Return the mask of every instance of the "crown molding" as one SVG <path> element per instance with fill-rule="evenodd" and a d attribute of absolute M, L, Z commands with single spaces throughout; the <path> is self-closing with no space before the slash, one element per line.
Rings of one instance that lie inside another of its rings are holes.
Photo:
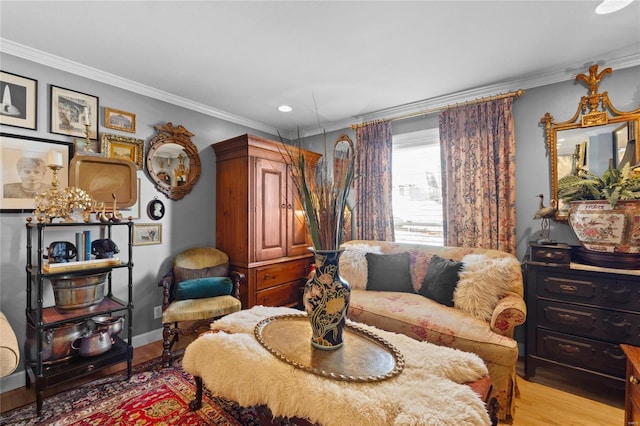
<path fill-rule="evenodd" d="M 0 51 L 4 53 L 67 72 L 116 87 L 191 110 L 226 121 L 272 134 L 277 134 L 277 129 L 267 125 L 211 107 L 207 105 L 200 103 L 130 80 L 72 61 L 2 38 L 0 38 Z"/>
<path fill-rule="evenodd" d="M 606 53 L 598 61 L 591 58 L 584 59 L 571 65 L 540 73 L 534 73 L 512 80 L 437 97 L 373 112 L 355 118 L 351 121 L 334 122 L 323 128 L 327 132 L 347 128 L 353 124 L 376 120 L 386 119 L 445 107 L 451 105 L 520 89 L 524 90 L 566 81 L 574 80 L 576 75 L 583 72 L 595 61 L 603 66 L 611 67 L 615 70 L 623 69 L 640 65 L 640 47 L 637 43 L 629 46 Z M 303 136 L 310 136 L 321 133 L 323 129 L 308 129 Z"/>
<path fill-rule="evenodd" d="M 520 89 L 528 89 L 570 80 L 594 62 L 594 58 L 586 58 L 568 66 L 540 73 L 533 73 L 514 80 L 501 82 L 494 84 L 372 112 L 340 121 L 332 122 L 318 129 L 301 129 L 300 136 L 307 137 L 348 128 L 353 124 L 405 115 L 418 113 L 497 94 Z M 271 134 L 278 135 L 278 129 L 249 119 L 222 111 L 203 104 L 90 67 L 8 40 L 0 38 L 0 51 L 15 56 L 77 75 L 117 87 L 226 121 Z M 618 70 L 640 65 L 640 49 L 638 43 L 603 54 L 596 62 Z"/>

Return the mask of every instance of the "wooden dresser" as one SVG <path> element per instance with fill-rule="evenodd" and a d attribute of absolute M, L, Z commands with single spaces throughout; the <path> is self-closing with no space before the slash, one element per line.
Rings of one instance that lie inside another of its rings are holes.
<path fill-rule="evenodd" d="M 622 386 L 626 370 L 626 358 L 619 344 L 640 345 L 640 271 L 604 268 L 574 263 L 563 264 L 538 262 L 529 260 L 525 263 L 526 271 L 526 284 L 525 288 L 527 304 L 525 378 L 534 377 L 537 366 L 561 366 L 571 374 L 586 373 L 617 387 Z"/>
<path fill-rule="evenodd" d="M 290 175 L 290 167 L 285 160 L 289 151 L 295 160 L 299 151 L 294 146 L 287 146 L 286 151 L 281 143 L 247 134 L 213 144 L 216 155 L 216 247 L 229 255 L 231 267 L 247 276 L 240 288 L 241 303 L 245 310 L 255 305 L 276 306 L 297 306 L 301 294 L 300 287 L 305 283 L 312 257 L 304 215 L 297 198 L 297 193 Z M 321 154 L 300 150 L 309 164 L 316 164 Z"/>
<path fill-rule="evenodd" d="M 627 357 L 626 377 L 625 398 L 625 425 L 640 425 L 640 349 L 639 347 L 622 344 L 621 347 Z"/>

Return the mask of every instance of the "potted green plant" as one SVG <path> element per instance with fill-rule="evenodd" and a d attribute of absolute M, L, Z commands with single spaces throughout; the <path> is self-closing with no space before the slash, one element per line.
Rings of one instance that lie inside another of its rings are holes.
<path fill-rule="evenodd" d="M 601 177 L 587 170 L 581 170 L 577 176 L 567 176 L 558 180 L 558 199 L 570 203 L 569 216 L 569 222 L 577 237 L 585 248 L 592 251 L 601 252 L 628 253 L 640 253 L 640 175 L 635 175 L 628 162 L 622 169 L 608 168 Z"/>
<path fill-rule="evenodd" d="M 622 169 L 618 169 L 610 168 L 603 173 L 602 178 L 586 169 L 582 169 L 577 176 L 575 175 L 566 176 L 558 180 L 558 197 L 565 202 L 592 200 L 607 200 L 613 209 L 619 201 L 640 199 L 640 175 L 634 175 L 628 162 Z"/>

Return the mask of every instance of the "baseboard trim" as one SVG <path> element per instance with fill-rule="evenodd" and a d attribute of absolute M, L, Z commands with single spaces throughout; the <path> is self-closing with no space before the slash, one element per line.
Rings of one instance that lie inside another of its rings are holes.
<path fill-rule="evenodd" d="M 0 393 L 2 393 L 16 389 L 25 386 L 25 371 L 23 369 L 0 379 Z M 162 329 L 156 329 L 143 334 L 132 337 L 132 345 L 134 348 L 146 345 L 147 344 L 158 341 L 162 339 Z"/>

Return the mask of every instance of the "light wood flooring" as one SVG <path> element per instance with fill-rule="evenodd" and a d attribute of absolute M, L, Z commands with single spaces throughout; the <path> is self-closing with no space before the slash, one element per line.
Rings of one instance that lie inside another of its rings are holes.
<path fill-rule="evenodd" d="M 500 425 L 525 426 L 547 426 L 551 425 L 566 426 L 619 426 L 624 424 L 624 390 L 604 387 L 595 381 L 583 380 L 550 369 L 538 368 L 536 376 L 531 382 L 521 377 L 517 378 L 520 394 L 516 401 L 516 416 L 512 423 L 501 422 Z M 33 402 L 35 398 L 33 390 L 23 387 L 0 394 L 0 411 L 4 412 Z M 163 344 L 159 341 L 135 349 L 133 363 L 138 364 L 160 356 Z M 57 393 L 63 390 L 114 372 L 126 368 L 126 364 L 122 363 L 101 372 L 79 380 L 48 389 L 45 396 Z M 192 339 L 181 337 L 178 347 L 185 347 Z M 519 373 L 523 372 L 520 362 Z"/>

